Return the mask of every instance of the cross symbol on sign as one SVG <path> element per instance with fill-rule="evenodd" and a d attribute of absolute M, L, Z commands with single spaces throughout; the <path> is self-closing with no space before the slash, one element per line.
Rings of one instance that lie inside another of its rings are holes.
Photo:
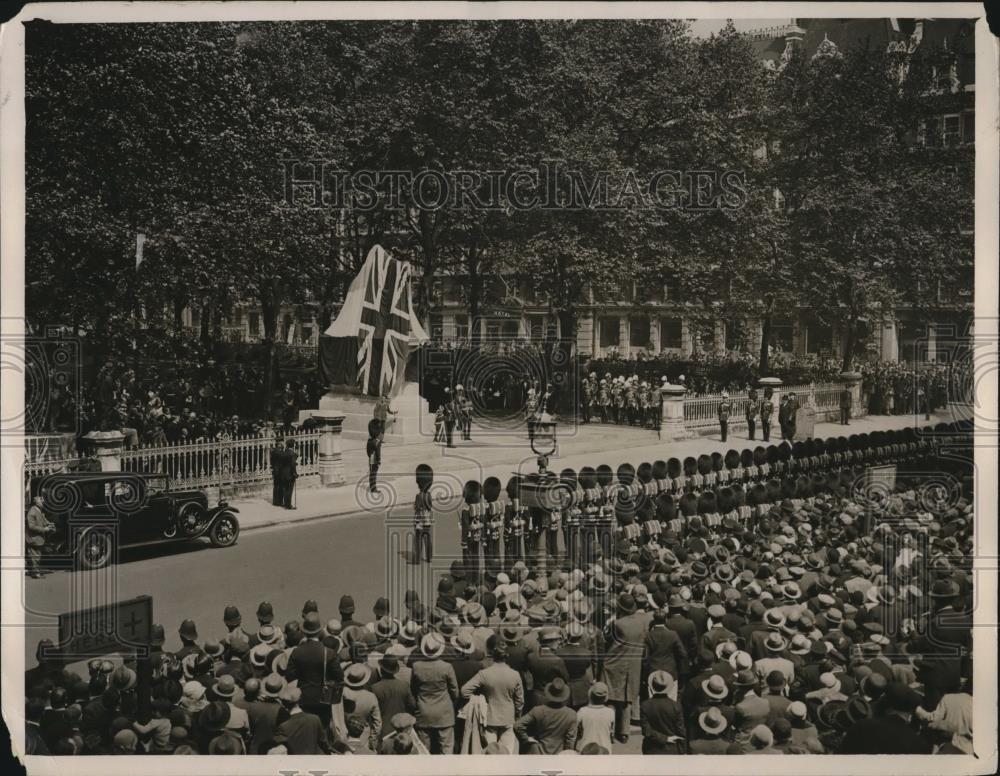
<path fill-rule="evenodd" d="M 124 627 L 130 630 L 130 635 L 133 640 L 136 638 L 136 630 L 138 626 L 144 622 L 142 619 L 136 617 L 135 611 L 131 611 L 129 616 L 129 620 L 122 625 Z"/>

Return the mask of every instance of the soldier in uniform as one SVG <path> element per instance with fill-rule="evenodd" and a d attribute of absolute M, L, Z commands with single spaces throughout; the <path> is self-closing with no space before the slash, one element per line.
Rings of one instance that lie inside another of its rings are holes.
<path fill-rule="evenodd" d="M 771 418 L 773 410 L 772 395 L 772 389 L 768 387 L 764 389 L 764 394 L 759 406 L 759 412 L 763 442 L 768 442 L 770 433 L 771 422 Z"/>
<path fill-rule="evenodd" d="M 504 529 L 504 506 L 498 501 L 501 490 L 501 481 L 495 477 L 488 477 L 483 483 L 483 495 L 486 500 L 484 522 L 486 540 L 485 555 L 485 564 L 487 571 L 495 577 L 501 570 L 501 545 Z"/>
<path fill-rule="evenodd" d="M 451 396 L 450 388 L 445 387 L 445 400 L 442 405 L 444 410 L 443 420 L 444 428 L 444 440 L 448 448 L 455 447 L 453 439 L 454 430 L 456 423 L 456 409 L 455 404 Z"/>
<path fill-rule="evenodd" d="M 417 562 L 421 561 L 426 553 L 426 561 L 430 564 L 432 557 L 432 544 L 433 506 L 430 490 L 433 480 L 433 470 L 428 464 L 419 464 L 416 468 L 416 481 L 418 490 L 414 504 L 415 553 Z"/>
<path fill-rule="evenodd" d="M 846 385 L 840 393 L 839 401 L 840 413 L 840 425 L 849 425 L 850 416 L 853 402 L 853 398 L 851 390 Z M 929 413 L 926 417 L 929 421 Z"/>
<path fill-rule="evenodd" d="M 455 403 L 456 415 L 459 427 L 463 440 L 470 440 L 471 434 L 472 403 L 470 398 L 466 394 L 463 386 L 460 384 L 455 387 Z"/>
<path fill-rule="evenodd" d="M 611 467 L 606 464 L 600 464 L 596 470 L 597 479 L 601 492 L 601 500 L 597 526 L 597 538 L 604 558 L 609 558 L 612 544 L 615 518 L 615 505 L 617 497 L 617 487 L 614 483 L 614 476 Z"/>
<path fill-rule="evenodd" d="M 638 419 L 639 413 L 639 387 L 634 379 L 627 382 L 625 389 L 625 416 L 628 425 L 635 425 Z"/>
<path fill-rule="evenodd" d="M 560 474 L 561 487 L 563 488 L 564 502 L 562 531 L 563 532 L 565 555 L 568 560 L 576 566 L 580 563 L 580 552 L 579 543 L 581 527 L 582 507 L 582 490 L 580 489 L 576 472 L 570 468 L 564 468 Z"/>
<path fill-rule="evenodd" d="M 480 548 L 482 539 L 484 510 L 481 503 L 482 487 L 478 481 L 470 480 L 465 485 L 463 493 L 465 504 L 460 516 L 461 524 L 461 543 L 463 558 L 463 566 L 468 579 L 477 580 L 479 576 L 480 562 Z"/>
<path fill-rule="evenodd" d="M 519 480 L 518 476 L 511 476 L 506 485 L 506 491 L 508 499 L 505 509 L 505 517 L 504 521 L 505 537 L 504 565 L 509 572 L 515 563 L 526 559 L 525 540 L 525 513 L 520 503 L 519 492 Z"/>
<path fill-rule="evenodd" d="M 594 560 L 590 555 L 591 544 L 598 541 L 598 529 L 601 499 L 602 495 L 597 483 L 597 473 L 592 467 L 586 466 L 580 469 L 578 480 L 583 493 L 581 504 L 581 527 L 579 540 L 582 559 L 580 565 L 584 568 Z"/>
<path fill-rule="evenodd" d="M 667 462 L 667 474 L 670 481 L 670 489 L 673 494 L 679 494 L 683 492 L 685 488 L 685 481 L 684 470 L 680 459 L 672 456 Z"/>
<path fill-rule="evenodd" d="M 650 388 L 648 413 L 649 417 L 649 426 L 656 431 L 660 430 L 660 426 L 662 414 L 662 392 L 661 387 L 654 382 Z"/>
<path fill-rule="evenodd" d="M 748 429 L 748 437 L 751 441 L 755 440 L 756 424 L 757 417 L 760 415 L 760 402 L 756 389 L 750 389 L 748 393 L 748 399 L 746 407 L 746 418 Z"/>
<path fill-rule="evenodd" d="M 529 440 L 529 442 L 534 440 L 535 426 L 539 413 L 539 408 L 538 399 L 534 388 L 529 388 L 527 392 L 527 397 L 525 405 L 525 416 Z"/>
<path fill-rule="evenodd" d="M 581 385 L 581 414 L 583 423 L 590 423 L 591 418 L 592 406 L 595 396 L 595 387 L 594 383 L 595 373 L 591 373 L 589 376 L 584 378 Z"/>
<path fill-rule="evenodd" d="M 372 419 L 369 423 L 368 428 L 369 438 L 367 442 L 366 449 L 369 466 L 369 489 L 373 494 L 377 489 L 377 476 L 381 461 L 381 451 L 383 428 L 382 424 L 379 420 Z"/>
<path fill-rule="evenodd" d="M 598 390 L 598 398 L 602 422 L 605 423 L 609 422 L 611 415 L 612 398 L 611 391 L 608 381 L 610 374 L 607 377 L 601 380 Z"/>
<path fill-rule="evenodd" d="M 620 425 L 624 423 L 625 403 L 624 378 L 617 377 L 612 387 L 612 398 L 614 406 L 614 413 L 615 423 Z"/>
<path fill-rule="evenodd" d="M 727 440 L 728 426 L 728 422 L 733 406 L 729 399 L 728 393 L 723 391 L 721 395 L 721 400 L 717 409 L 721 435 L 721 440 L 724 444 Z"/>

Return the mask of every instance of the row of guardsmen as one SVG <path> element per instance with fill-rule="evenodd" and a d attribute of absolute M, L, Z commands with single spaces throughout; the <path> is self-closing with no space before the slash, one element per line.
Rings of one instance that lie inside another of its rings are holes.
<path fill-rule="evenodd" d="M 918 430 L 913 428 L 783 444 L 711 455 L 640 464 L 637 469 L 626 462 L 613 471 L 610 466 L 567 468 L 543 481 L 551 488 L 550 509 L 524 505 L 521 498 L 521 477 L 514 475 L 503 485 L 497 476 L 465 483 L 460 518 L 461 543 L 465 573 L 475 579 L 483 567 L 495 574 L 509 569 L 519 561 L 566 561 L 581 567 L 612 554 L 612 549 L 626 554 L 647 545 L 657 548 L 661 533 L 668 530 L 681 537 L 694 520 L 740 533 L 755 530 L 756 520 L 784 499 L 795 503 L 825 493 L 847 495 L 864 480 L 868 467 L 893 464 L 898 478 L 910 471 L 926 471 L 927 461 L 939 466 L 941 445 L 962 440 L 960 423 L 943 424 Z M 424 463 L 415 470 L 418 490 L 414 506 L 417 558 L 431 561 L 434 504 L 431 493 L 433 470 Z"/>

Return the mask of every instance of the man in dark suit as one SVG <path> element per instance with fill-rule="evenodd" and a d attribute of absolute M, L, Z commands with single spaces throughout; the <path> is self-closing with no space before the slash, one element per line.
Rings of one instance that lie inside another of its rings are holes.
<path fill-rule="evenodd" d="M 890 682 L 886 689 L 879 715 L 873 717 L 863 713 L 846 715 L 855 720 L 848 729 L 836 754 L 931 754 L 932 744 L 920 736 L 912 726 L 910 721 L 914 710 L 921 704 L 921 696 L 908 686 L 899 682 Z M 848 710 L 853 708 L 849 703 Z"/>
<path fill-rule="evenodd" d="M 265 744 L 273 740 L 276 729 L 279 723 L 279 715 L 283 710 L 277 696 L 284 687 L 284 681 L 276 673 L 263 681 L 256 678 L 247 679 L 243 688 L 244 697 L 231 701 L 233 705 L 246 711 L 252 735 L 248 748 L 248 754 L 267 754 L 260 749 Z"/>
<path fill-rule="evenodd" d="M 693 658 L 697 653 L 697 633 L 695 624 L 686 616 L 686 606 L 682 598 L 678 594 L 673 594 L 668 601 L 668 616 L 665 623 L 668 629 L 677 634 L 689 658 Z"/>
<path fill-rule="evenodd" d="M 670 674 L 675 681 L 680 679 L 681 675 L 687 671 L 689 656 L 677 632 L 667 626 L 667 613 L 661 610 L 656 610 L 653 615 L 652 625 L 646 637 L 644 645 L 644 668 L 647 674 L 651 675 L 658 671 L 664 671 Z"/>
<path fill-rule="evenodd" d="M 294 440 L 290 439 L 286 443 L 286 448 L 279 461 L 279 475 L 281 482 L 282 506 L 287 509 L 296 509 L 293 505 L 293 496 L 295 484 L 297 477 L 297 453 L 294 448 Z"/>
<path fill-rule="evenodd" d="M 584 632 L 583 626 L 574 620 L 570 622 L 566 628 L 566 642 L 557 651 L 557 655 L 563 660 L 569 679 L 571 694 L 568 704 L 569 708 L 578 709 L 587 705 L 589 688 L 593 680 L 592 667 L 594 659 L 594 651 L 585 647 L 581 642 Z"/>
<path fill-rule="evenodd" d="M 331 754 L 332 750 L 326 734 L 328 723 L 322 722 L 318 716 L 303 709 L 301 703 L 303 692 L 296 686 L 287 686 L 282 690 L 281 699 L 289 716 L 277 726 L 274 742 L 287 745 L 289 754 L 297 755 L 318 754 Z"/>
<path fill-rule="evenodd" d="M 681 705 L 669 696 L 676 686 L 674 677 L 665 671 L 658 670 L 651 673 L 648 682 L 648 687 L 650 698 L 642 703 L 640 716 L 642 728 L 642 754 L 683 754 L 686 729 Z"/>
<path fill-rule="evenodd" d="M 369 424 L 368 430 L 369 434 L 369 438 L 366 445 L 366 452 L 368 457 L 369 471 L 369 489 L 373 494 L 377 489 L 377 476 L 381 463 L 381 449 L 383 440 L 384 428 L 380 421 L 373 419 Z"/>
<path fill-rule="evenodd" d="M 286 678 L 289 682 L 295 680 L 301 692 L 301 706 L 303 710 L 318 715 L 325 727 L 329 725 L 332 714 L 330 703 L 338 703 L 342 689 L 344 676 L 337 654 L 331 649 L 322 644 L 319 639 L 323 631 L 323 625 L 317 612 L 310 612 L 305 615 L 302 627 L 305 638 L 292 652 L 288 660 Z M 333 685 L 329 702 L 323 702 L 323 685 Z"/>
<path fill-rule="evenodd" d="M 381 678 L 372 685 L 370 689 L 377 699 L 383 723 L 382 733 L 383 739 L 396 732 L 391 720 L 399 714 L 410 714 L 417 708 L 408 683 L 397 677 L 400 667 L 399 659 L 393 655 L 384 655 L 379 661 L 379 674 Z"/>
<path fill-rule="evenodd" d="M 279 440 L 275 439 L 274 444 L 271 449 L 270 454 L 270 466 L 272 477 L 272 503 L 276 506 L 280 506 L 284 504 L 281 475 L 282 461 L 285 455 L 285 452 Z"/>
<path fill-rule="evenodd" d="M 849 425 L 849 420 L 853 402 L 853 398 L 851 390 L 845 386 L 840 393 L 839 401 L 840 413 L 840 425 Z"/>

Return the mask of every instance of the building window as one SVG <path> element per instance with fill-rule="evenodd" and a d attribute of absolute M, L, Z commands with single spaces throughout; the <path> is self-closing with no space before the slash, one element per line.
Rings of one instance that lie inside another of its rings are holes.
<path fill-rule="evenodd" d="M 500 336 L 501 330 L 500 323 L 496 321 L 486 321 L 486 332 L 487 338 L 494 340 L 498 340 Z"/>
<path fill-rule="evenodd" d="M 975 139 L 975 116 L 974 112 L 967 112 L 963 114 L 963 141 L 968 144 L 974 143 Z"/>
<path fill-rule="evenodd" d="M 740 321 L 728 321 L 724 323 L 725 335 L 725 349 L 728 351 L 737 351 L 743 348 L 746 335 L 744 322 Z"/>
<path fill-rule="evenodd" d="M 260 334 L 260 317 L 259 313 L 255 311 L 251 311 L 248 316 L 249 326 L 249 336 L 252 338 L 257 338 Z"/>
<path fill-rule="evenodd" d="M 661 349 L 682 349 L 682 321 L 678 318 L 662 318 L 660 328 L 660 339 Z"/>
<path fill-rule="evenodd" d="M 541 342 L 543 338 L 545 329 L 544 326 L 544 315 L 529 315 L 527 318 L 529 339 L 533 342 Z"/>
<path fill-rule="evenodd" d="M 679 281 L 675 278 L 664 281 L 664 301 L 679 301 L 681 297 Z"/>
<path fill-rule="evenodd" d="M 957 113 L 950 115 L 945 115 L 943 119 L 943 145 L 947 147 L 952 147 L 958 145 L 960 141 L 960 117 Z"/>
<path fill-rule="evenodd" d="M 617 317 L 603 317 L 600 321 L 600 348 L 617 347 L 620 343 L 620 319 Z"/>
<path fill-rule="evenodd" d="M 807 353 L 816 354 L 826 354 L 832 352 L 832 327 L 817 323 L 809 323 L 807 330 Z"/>
<path fill-rule="evenodd" d="M 630 347 L 647 347 L 650 343 L 650 321 L 648 317 L 644 316 L 630 317 L 630 333 L 629 337 L 630 343 Z"/>
<path fill-rule="evenodd" d="M 458 339 L 469 339 L 469 321 L 468 316 L 463 314 L 464 315 L 455 315 L 454 319 L 455 323 L 456 335 Z"/>
<path fill-rule="evenodd" d="M 432 339 L 439 340 L 443 339 L 444 333 L 444 329 L 443 316 L 439 314 L 431 314 L 429 318 L 430 336 Z"/>
<path fill-rule="evenodd" d="M 517 339 L 519 330 L 518 321 L 511 319 L 503 321 L 503 338 L 508 341 Z"/>
<path fill-rule="evenodd" d="M 714 321 L 698 323 L 697 330 L 697 339 L 700 352 L 707 353 L 715 352 L 715 325 Z"/>
<path fill-rule="evenodd" d="M 792 319 L 774 319 L 771 324 L 769 336 L 769 345 L 773 348 L 780 352 L 792 352 L 794 344 L 794 325 Z"/>

